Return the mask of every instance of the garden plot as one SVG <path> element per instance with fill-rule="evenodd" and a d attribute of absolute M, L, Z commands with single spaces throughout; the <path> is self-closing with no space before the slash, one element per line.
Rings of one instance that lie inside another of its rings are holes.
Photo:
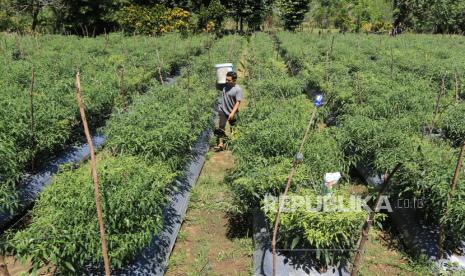
<path fill-rule="evenodd" d="M 121 267 L 126 264 L 152 240 L 152 233 L 158 233 L 163 223 L 162 208 L 167 202 L 166 193 L 170 191 L 174 180 L 183 176 L 184 168 L 191 158 L 191 147 L 202 131 L 210 126 L 213 107 L 218 94 L 213 88 L 213 66 L 209 63 L 223 57 L 223 49 L 230 47 L 232 53 L 241 49 L 241 39 L 230 37 L 219 41 L 211 53 L 194 59 L 181 71 L 181 76 L 174 85 L 165 86 L 155 83 L 145 95 L 135 96 L 132 104 L 127 111 L 120 110 L 109 120 L 105 129 L 107 140 L 105 149 L 99 156 L 99 173 L 101 180 L 104 216 L 107 233 L 110 258 L 113 268 Z M 18 257 L 32 259 L 35 268 L 44 265 L 44 260 L 49 260 L 57 269 L 67 271 L 82 268 L 84 264 L 89 262 L 99 264 L 101 257 L 97 227 L 94 214 L 93 195 L 89 175 L 83 173 L 88 170 L 88 165 L 84 165 L 76 170 L 72 169 L 61 172 L 54 179 L 52 184 L 42 194 L 32 213 L 31 223 L 21 230 L 10 234 L 11 251 Z M 69 179 L 67 188 L 63 190 L 64 179 Z M 43 248 L 47 250 L 37 251 L 33 248 Z M 55 194 L 61 194 L 60 199 L 56 198 Z"/>
<path fill-rule="evenodd" d="M 75 98 L 74 76 L 78 69 L 82 73 L 89 124 L 94 128 L 102 126 L 113 109 L 126 108 L 131 102 L 134 95 L 146 93 L 149 83 L 155 79 L 162 79 L 180 66 L 190 56 L 199 53 L 203 47 L 212 42 L 206 35 L 183 40 L 179 35 L 170 35 L 162 38 L 126 37 L 115 35 L 97 38 L 83 38 L 63 36 L 52 36 L 20 37 L 9 34 L 1 34 L 2 64 L 0 68 L 0 101 L 4 107 L 0 114 L 0 153 L 3 161 L 0 166 L 0 211 L 13 213 L 18 204 L 15 186 L 26 172 L 34 173 L 42 168 L 47 161 L 57 155 L 69 144 L 82 140 L 80 120 Z"/>
<path fill-rule="evenodd" d="M 458 178 L 457 189 L 452 195 L 447 216 L 445 213 L 447 198 L 458 157 L 459 148 L 465 136 L 462 131 L 463 99 L 464 62 L 462 37 L 442 37 L 422 35 L 404 35 L 394 39 L 379 36 L 337 35 L 320 36 L 308 34 L 299 36 L 284 32 L 277 35 L 283 53 L 289 63 L 304 81 L 307 88 L 324 92 L 327 96 L 327 115 L 336 116 L 335 130 L 342 136 L 344 157 L 348 165 L 366 168 L 366 176 L 381 174 L 392 169 L 398 163 L 402 163 L 402 167 L 394 177 L 390 197 L 393 203 L 400 199 L 424 199 L 424 208 L 414 210 L 427 228 L 444 222 L 446 231 L 446 246 L 449 252 L 459 251 L 464 235 L 464 206 L 460 199 L 463 195 L 465 179 L 463 174 Z"/>
<path fill-rule="evenodd" d="M 278 196 L 283 192 L 292 163 L 306 128 L 309 119 L 315 107 L 305 94 L 302 80 L 289 77 L 286 66 L 276 58 L 272 39 L 265 34 L 256 34 L 250 39 L 249 55 L 245 66 L 248 78 L 247 83 L 250 96 L 249 107 L 241 117 L 241 123 L 237 128 L 237 133 L 232 141 L 233 153 L 236 159 L 236 168 L 229 178 L 239 212 L 252 217 L 253 211 L 261 208 L 271 226 L 277 213 L 275 208 L 266 209 L 266 196 Z M 295 270 L 300 266 L 309 266 L 316 269 L 341 262 L 342 267 L 356 241 L 366 215 L 365 211 L 352 211 L 344 214 L 336 212 L 320 213 L 310 213 L 297 209 L 295 213 L 283 213 L 279 230 L 278 241 L 279 248 L 287 250 L 295 248 L 312 249 L 310 257 L 293 263 Z M 323 179 L 324 173 L 339 171 L 348 176 L 348 167 L 344 161 L 339 137 L 334 130 L 322 128 L 312 129 L 302 151 L 304 157 L 302 163 L 298 166 L 293 179 L 289 195 L 313 198 L 325 193 Z M 334 192 L 346 201 L 350 198 L 345 185 Z M 340 248 L 339 252 L 334 253 L 330 248 Z M 320 124 L 320 114 L 315 121 Z"/>

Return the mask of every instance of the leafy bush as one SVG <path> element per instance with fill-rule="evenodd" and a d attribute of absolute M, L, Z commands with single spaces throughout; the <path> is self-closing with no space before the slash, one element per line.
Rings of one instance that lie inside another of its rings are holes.
<path fill-rule="evenodd" d="M 11 240 L 18 256 L 31 259 L 36 268 L 51 261 L 56 266 L 73 270 L 78 266 L 90 261 L 98 264 L 102 257 L 97 219 L 95 212 L 94 187 L 89 172 L 91 167 L 87 164 L 74 171 L 66 170 L 54 177 L 53 182 L 42 194 L 40 199 L 35 206 L 32 213 L 32 220 L 27 229 L 16 233 Z M 162 225 L 162 211 L 161 207 L 166 200 L 164 193 L 166 185 L 173 181 L 174 175 L 167 166 L 159 162 L 150 164 L 139 158 L 126 156 L 112 157 L 105 155 L 100 155 L 97 164 L 101 194 L 102 209 L 111 264 L 116 267 L 121 266 L 125 260 L 132 258 L 137 250 L 150 241 L 152 232 L 158 230 Z"/>
<path fill-rule="evenodd" d="M 8 34 L 1 34 L 4 62 L 0 68 L 0 101 L 3 107 L 0 111 L 0 151 L 2 160 L 7 161 L 0 163 L 0 191 L 0 208 L 14 211 L 15 199 L 13 186 L 22 178 L 24 172 L 30 170 L 33 160 L 38 164 L 71 143 L 77 141 L 82 130 L 75 97 L 75 72 L 80 69 L 84 101 L 86 105 L 87 117 L 92 128 L 102 125 L 114 108 L 121 108 L 130 103 L 133 96 L 147 92 L 147 84 L 154 78 L 159 79 L 158 70 L 164 77 L 185 62 L 187 58 L 200 52 L 206 43 L 208 36 L 201 35 L 195 38 L 183 39 L 177 34 L 165 36 L 157 39 L 142 37 L 127 38 L 113 33 L 106 39 L 102 37 L 93 39 L 85 38 L 54 36 L 21 37 L 17 38 Z M 34 96 L 34 134 L 31 129 L 31 120 L 28 95 L 31 79 L 32 67 L 35 71 Z M 121 70 L 125 71 L 121 90 L 120 78 Z"/>
<path fill-rule="evenodd" d="M 463 117 L 465 113 L 465 104 L 460 105 L 448 108 L 444 117 L 443 122 L 444 128 L 447 133 L 448 137 L 458 145 L 464 141 L 465 137 L 465 127 L 463 123 Z"/>
<path fill-rule="evenodd" d="M 305 15 L 309 9 L 309 2 L 305 0 L 289 1 L 278 1 L 277 6 L 279 10 L 281 19 L 282 19 L 285 30 L 293 31 L 304 21 Z"/>
<path fill-rule="evenodd" d="M 450 240 L 456 241 L 463 237 L 465 226 L 462 222 L 465 215 L 460 198 L 463 194 L 463 177 L 459 179 L 458 189 L 453 198 L 449 215 L 442 219 L 458 152 L 454 147 L 460 143 L 464 135 L 461 122 L 465 111 L 455 98 L 463 70 L 464 55 L 452 49 L 463 48 L 464 43 L 463 38 L 453 37 L 437 40 L 434 36 L 403 35 L 400 40 L 385 39 L 373 36 L 338 35 L 326 36 L 306 35 L 281 32 L 276 36 L 288 62 L 298 65 L 299 76 L 312 88 L 325 92 L 328 100 L 327 105 L 331 110 L 330 114 L 336 117 L 336 129 L 345 155 L 344 159 L 352 166 L 363 166 L 375 175 L 391 170 L 397 163 L 402 162 L 402 167 L 395 175 L 392 182 L 394 189 L 391 198 L 411 196 L 426 199 L 428 206 L 421 212 L 435 225 L 441 220 L 446 223 Z M 446 137 L 430 135 L 427 130 L 432 126 L 446 130 Z M 442 96 L 437 107 L 436 102 L 440 92 Z M 445 72 L 457 72 L 452 74 Z"/>
<path fill-rule="evenodd" d="M 250 76 L 248 83 L 248 90 L 251 97 L 255 96 L 256 102 L 241 115 L 241 123 L 235 130 L 235 134 L 232 140 L 232 147 L 235 158 L 236 169 L 227 177 L 233 192 L 236 210 L 243 214 L 250 214 L 252 210 L 260 207 L 264 208 L 270 224 L 275 220 L 275 212 L 264 207 L 265 196 L 280 196 L 284 190 L 294 157 L 297 151 L 314 107 L 313 103 L 303 94 L 305 80 L 289 77 L 281 62 L 274 57 L 273 44 L 269 36 L 262 34 L 257 34 L 251 38 L 252 51 L 248 51 L 247 63 L 255 65 L 249 68 Z M 318 253 L 315 257 L 323 265 L 340 260 L 334 252 L 324 251 L 323 248 L 351 248 L 357 240 L 361 224 L 367 214 L 362 210 L 348 213 L 331 212 L 327 213 L 307 212 L 304 205 L 294 212 L 283 214 L 278 238 L 281 248 L 288 248 L 299 245 L 305 248 L 316 248 Z M 344 158 L 342 138 L 336 129 L 326 128 L 312 129 L 303 148 L 303 162 L 297 167 L 290 189 L 291 195 L 316 197 L 325 190 L 323 179 L 325 173 L 339 171 L 344 175 L 348 175 L 348 166 Z M 348 200 L 348 193 L 341 190 L 337 194 L 343 194 Z M 319 110 L 318 117 L 322 116 Z"/>
<path fill-rule="evenodd" d="M 301 189 L 298 193 L 289 193 L 290 200 L 286 201 L 285 208 L 292 211 L 282 213 L 278 241 L 287 248 L 309 248 L 316 249 L 316 253 L 312 254 L 320 263 L 326 265 L 343 261 L 349 256 L 348 252 L 356 247 L 361 228 L 366 218 L 366 212 L 360 208 L 356 211 L 352 210 L 353 206 L 349 199 L 350 194 L 345 189 L 339 189 L 333 196 L 341 196 L 344 200 L 342 206 L 337 203 L 332 201 L 330 196 L 324 199 L 326 211 L 312 211 L 306 208 L 317 208 L 317 194 L 312 190 Z M 271 222 L 275 219 L 277 208 L 269 208 L 265 214 Z M 306 204 L 299 204 L 298 199 L 305 200 Z M 273 207 L 277 207 L 276 203 Z"/>
<path fill-rule="evenodd" d="M 160 158 L 174 169 L 178 170 L 182 168 L 186 157 L 190 152 L 190 147 L 198 138 L 199 130 L 205 129 L 210 123 L 212 114 L 204 112 L 213 108 L 212 101 L 205 101 L 205 99 L 215 99 L 216 92 L 210 89 L 202 91 L 203 87 L 194 86 L 189 92 L 179 86 L 154 86 L 147 96 L 143 96 L 136 99 L 134 106 L 128 113 L 120 113 L 112 118 L 106 127 L 105 132 L 108 139 L 107 147 L 112 151 L 119 154 L 128 154 L 139 155 L 149 162 Z M 186 93 L 191 93 L 190 103 Z"/>
<path fill-rule="evenodd" d="M 225 7 L 224 7 L 219 0 L 213 0 L 206 6 L 202 5 L 199 10 L 197 16 L 197 29 L 206 31 L 207 32 L 215 31 L 218 32 L 222 27 L 223 21 L 226 15 L 227 11 Z"/>
<path fill-rule="evenodd" d="M 211 124 L 213 105 L 217 100 L 217 94 L 213 87 L 215 77 L 213 63 L 221 63 L 226 46 L 234 45 L 233 55 L 238 58 L 241 51 L 242 39 L 234 36 L 220 40 L 212 46 L 211 53 L 192 58 L 175 83 L 165 87 L 153 82 L 147 94 L 134 97 L 134 101 L 127 111 L 120 110 L 110 119 L 106 130 L 108 146 L 98 159 L 100 179 L 102 190 L 101 198 L 106 226 L 110 259 L 114 268 L 118 268 L 128 262 L 148 244 L 152 237 L 150 232 L 157 232 L 162 224 L 161 211 L 166 202 L 165 193 L 167 189 L 172 190 L 172 184 L 176 176 L 180 177 L 184 176 L 184 164 L 190 157 L 193 143 L 204 129 Z M 55 176 L 52 185 L 42 193 L 32 214 L 32 223 L 12 236 L 9 242 L 12 251 L 22 260 L 30 259 L 36 268 L 48 263 L 57 266 L 59 270 L 80 269 L 91 262 L 97 264 L 101 261 L 100 245 L 92 193 L 92 181 L 87 164 L 76 170 L 66 170 Z"/>
<path fill-rule="evenodd" d="M 184 33 L 188 31 L 192 28 L 191 18 L 191 14 L 187 11 L 177 7 L 173 8 L 169 8 L 160 4 L 156 4 L 155 6 L 149 7 L 134 5 L 127 6 L 118 11 L 116 15 L 116 20 L 121 27 L 125 30 L 132 33 L 154 35 L 158 35 L 175 31 L 178 31 Z"/>

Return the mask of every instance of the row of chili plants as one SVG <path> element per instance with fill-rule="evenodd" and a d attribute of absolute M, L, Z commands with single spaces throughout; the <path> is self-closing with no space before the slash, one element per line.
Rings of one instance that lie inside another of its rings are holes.
<path fill-rule="evenodd" d="M 289 173 L 314 107 L 310 96 L 305 93 L 304 84 L 301 78 L 290 77 L 286 66 L 277 56 L 272 38 L 265 33 L 257 33 L 251 37 L 244 65 L 247 77 L 246 82 L 249 100 L 248 108 L 240 116 L 241 120 L 232 138 L 232 147 L 235 158 L 236 168 L 230 175 L 230 186 L 233 192 L 236 204 L 237 212 L 250 216 L 254 209 L 260 208 L 265 212 L 269 225 L 273 225 L 278 207 L 277 199 L 284 191 Z M 303 160 L 298 166 L 290 187 L 289 197 L 285 205 L 287 211 L 282 214 L 278 235 L 278 249 L 305 249 L 311 252 L 311 257 L 321 265 L 335 264 L 339 261 L 346 261 L 359 236 L 361 227 L 366 214 L 361 208 L 349 209 L 350 187 L 348 176 L 348 167 L 343 154 L 342 136 L 333 129 L 313 126 L 302 150 Z M 334 191 L 333 195 L 329 195 L 323 180 L 324 174 L 330 172 L 340 172 L 345 177 Z M 319 203 L 318 195 L 329 206 L 338 195 L 344 202 L 334 209 L 313 210 Z M 318 110 L 317 121 L 321 121 L 324 112 Z M 349 210 L 343 211 L 344 206 Z"/>
<path fill-rule="evenodd" d="M 84 99 L 86 103 L 90 126 L 101 126 L 113 109 L 126 107 L 130 103 L 133 96 L 147 91 L 149 82 L 154 79 L 164 78 L 186 61 L 187 57 L 200 53 L 205 46 L 213 40 L 206 36 L 183 38 L 179 35 L 169 35 L 158 38 L 140 37 L 126 37 L 116 34 L 94 38 L 81 38 L 69 36 L 56 36 L 52 35 L 20 37 L 12 34 L 0 34 L 0 92 L 0 100 L 2 107 L 0 114 L 0 157 L 2 161 L 0 165 L 0 210 L 13 212 L 18 203 L 15 196 L 15 186 L 27 171 L 31 172 L 49 157 L 63 149 L 64 145 L 77 141 L 81 128 L 75 96 L 74 76 L 77 70 L 81 71 L 85 92 Z"/>
<path fill-rule="evenodd" d="M 392 38 L 376 36 L 345 35 L 317 36 L 309 34 L 294 34 L 282 32 L 277 34 L 280 48 L 288 63 L 305 83 L 307 89 L 324 92 L 328 99 L 328 124 L 333 125 L 336 132 L 342 137 L 344 157 L 351 166 L 364 166 L 373 174 L 381 174 L 392 169 L 398 162 L 403 164 L 392 180 L 394 184 L 391 195 L 393 205 L 399 199 L 423 199 L 425 208 L 417 210 L 433 224 L 445 222 L 450 248 L 455 248 L 465 235 L 465 205 L 461 199 L 465 194 L 465 178 L 463 172 L 459 179 L 457 191 L 453 194 L 447 218 L 444 213 L 459 150 L 457 146 L 461 144 L 465 138 L 464 118 L 465 110 L 463 83 L 465 79 L 465 39 L 461 37 L 447 37 L 420 35 L 404 35 L 398 38 Z"/>
<path fill-rule="evenodd" d="M 110 118 L 104 130 L 107 140 L 104 150 L 97 157 L 97 169 L 100 177 L 102 210 L 105 224 L 109 255 L 112 268 L 119 268 L 131 261 L 151 240 L 152 236 L 160 230 L 163 224 L 162 208 L 167 202 L 167 192 L 176 188 L 171 184 L 184 174 L 184 167 L 191 157 L 191 147 L 198 138 L 201 132 L 212 125 L 212 111 L 217 99 L 217 92 L 214 86 L 214 64 L 225 62 L 224 54 L 229 48 L 233 62 L 240 55 L 242 39 L 232 36 L 214 43 L 212 48 L 205 54 L 187 59 L 187 64 L 181 71 L 181 75 L 174 84 L 164 86 L 154 80 L 145 95 L 134 95 L 132 104 L 127 110 L 119 109 Z M 69 167 L 63 168 L 53 179 L 51 185 L 46 188 L 30 214 L 30 221 L 23 229 L 7 233 L 7 241 L 9 253 L 24 261 L 31 260 L 34 270 L 48 264 L 63 272 L 76 272 L 87 264 L 99 264 L 102 257 L 93 197 L 92 180 L 89 173 L 90 165 L 86 162 L 77 168 Z M 86 94 L 86 81 L 82 80 L 83 93 Z"/>

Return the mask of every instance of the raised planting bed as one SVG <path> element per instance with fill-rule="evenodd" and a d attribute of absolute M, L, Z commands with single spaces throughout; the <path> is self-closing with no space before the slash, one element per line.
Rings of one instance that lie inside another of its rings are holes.
<path fill-rule="evenodd" d="M 167 259 L 173 241 L 166 244 L 163 236 L 159 236 L 158 253 L 154 251 L 152 240 L 165 229 L 172 238 L 179 227 L 174 217 L 164 220 L 171 211 L 168 202 L 178 200 L 175 194 L 181 194 L 179 200 L 187 198 L 187 190 L 182 190 L 194 182 L 196 172 L 187 176 L 188 182 L 181 181 L 186 175 L 186 166 L 193 166 L 198 170 L 203 163 L 201 156 L 197 161 L 192 148 L 201 135 L 206 140 L 204 130 L 212 126 L 212 113 L 217 100 L 217 93 L 214 89 L 213 63 L 222 59 L 224 48 L 231 47 L 236 57 L 240 55 L 242 39 L 233 36 L 217 41 L 209 53 L 192 59 L 173 85 L 165 86 L 155 83 L 146 94 L 135 97 L 131 106 L 114 114 L 105 127 L 106 145 L 104 151 L 98 155 L 98 172 L 100 176 L 102 206 L 111 265 L 115 272 L 122 268 L 122 273 L 161 273 L 167 260 L 160 260 L 164 253 Z M 99 267 L 102 259 L 96 219 L 91 180 L 88 173 L 89 167 L 86 165 L 80 168 L 59 173 L 52 184 L 42 194 L 32 212 L 30 223 L 17 232 L 9 232 L 10 251 L 22 260 L 32 259 L 33 269 L 49 264 L 61 273 L 75 273 L 89 267 Z M 179 202 L 179 215 L 181 220 L 186 202 Z M 206 143 L 202 142 L 199 147 L 204 151 Z M 68 179 L 68 186 L 64 189 L 64 179 Z"/>
<path fill-rule="evenodd" d="M 457 147 L 464 141 L 461 118 L 465 116 L 463 107 L 461 81 L 465 78 L 463 51 L 456 51 L 463 48 L 464 38 L 457 36 L 446 39 L 433 36 L 405 35 L 396 40 L 378 36 L 338 35 L 318 36 L 310 34 L 299 35 L 283 32 L 276 36 L 287 61 L 298 65 L 298 77 L 303 79 L 307 87 L 324 92 L 327 96 L 328 114 L 335 114 L 337 124 L 331 128 L 339 135 L 345 162 L 351 167 L 364 167 L 370 176 L 392 170 L 399 163 L 403 164 L 392 180 L 392 189 L 389 195 L 392 202 L 402 199 L 422 199 L 426 205 L 419 214 L 427 228 L 444 223 L 446 231 L 446 244 L 449 252 L 461 251 L 465 228 L 465 209 L 462 198 L 465 193 L 465 176 L 459 175 L 456 192 L 451 196 L 449 211 L 445 217 L 446 204 L 459 151 Z M 423 238 L 429 241 L 428 235 Z"/>
<path fill-rule="evenodd" d="M 275 57 L 272 39 L 265 34 L 257 34 L 249 41 L 252 48 L 248 51 L 247 64 L 257 61 L 255 65 L 249 68 L 251 78 L 247 81 L 250 96 L 254 95 L 255 103 L 242 114 L 241 121 L 232 140 L 232 148 L 235 159 L 236 167 L 229 178 L 238 212 L 246 216 L 253 216 L 254 210 L 263 209 L 263 219 L 256 221 L 261 229 L 267 224 L 273 226 L 275 221 L 276 209 L 267 209 L 267 198 L 280 196 L 284 191 L 294 160 L 315 107 L 304 91 L 304 84 L 300 79 L 289 77 L 286 67 Z M 332 271 L 332 267 L 340 265 L 341 269 L 345 266 L 358 239 L 366 213 L 361 210 L 350 210 L 346 213 L 336 211 L 330 212 L 314 212 L 305 210 L 306 204 L 298 205 L 293 211 L 282 213 L 277 239 L 277 245 L 280 250 L 280 268 L 299 275 L 313 271 Z M 316 112 L 315 121 L 302 148 L 299 164 L 295 171 L 288 194 L 293 198 L 309 198 L 313 200 L 318 196 L 327 194 L 323 179 L 326 172 L 340 172 L 344 177 L 341 185 L 334 190 L 334 195 L 341 195 L 345 205 L 349 198 L 348 165 L 344 159 L 340 137 L 335 129 L 325 128 L 321 121 L 326 109 Z M 266 240 L 270 229 L 266 228 L 254 236 L 259 248 L 264 246 L 263 250 L 256 252 L 255 273 L 264 273 L 269 276 L 269 251 Z M 294 254 L 293 249 L 302 249 L 300 253 Z M 302 259 L 303 249 L 308 254 Z M 279 85 L 274 85 L 277 77 Z"/>
<path fill-rule="evenodd" d="M 169 35 L 161 38 L 127 37 L 115 34 L 106 37 L 94 38 L 81 38 L 69 36 L 31 36 L 19 37 L 1 33 L 4 63 L 0 68 L 0 102 L 4 107 L 0 112 L 0 153 L 2 160 L 8 160 L 0 164 L 0 210 L 12 213 L 18 205 L 15 187 L 27 172 L 33 174 L 68 145 L 79 140 L 82 136 L 82 129 L 75 97 L 75 76 L 77 69 L 81 72 L 87 115 L 91 128 L 101 127 L 114 109 L 124 108 L 130 103 L 135 95 L 145 93 L 153 79 L 167 74 L 184 63 L 190 55 L 198 54 L 210 41 L 207 36 L 184 39 L 177 35 Z M 148 58 L 148 55 L 160 58 Z"/>

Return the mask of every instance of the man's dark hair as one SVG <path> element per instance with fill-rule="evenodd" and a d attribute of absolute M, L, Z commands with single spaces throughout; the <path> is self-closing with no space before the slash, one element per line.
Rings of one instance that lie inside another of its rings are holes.
<path fill-rule="evenodd" d="M 234 81 L 237 80 L 237 73 L 233 71 L 229 71 L 231 72 L 227 72 L 226 76 L 227 76 L 231 77 Z"/>

